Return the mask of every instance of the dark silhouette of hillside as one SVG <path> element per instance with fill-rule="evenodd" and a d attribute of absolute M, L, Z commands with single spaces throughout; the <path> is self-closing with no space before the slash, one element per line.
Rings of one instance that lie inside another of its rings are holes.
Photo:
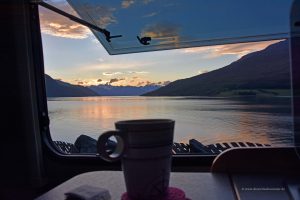
<path fill-rule="evenodd" d="M 62 81 L 56 80 L 50 77 L 49 75 L 45 74 L 46 89 L 47 97 L 74 97 L 93 96 L 99 96 L 97 93 L 86 87 L 78 85 L 73 85 Z"/>
<path fill-rule="evenodd" d="M 188 78 L 175 81 L 154 91 L 144 94 L 146 96 L 216 96 L 223 92 L 236 90 L 271 89 L 290 89 L 290 77 L 289 56 L 288 41 L 282 41 L 269 46 L 266 49 L 248 54 L 236 61 L 222 68 L 203 74 Z"/>

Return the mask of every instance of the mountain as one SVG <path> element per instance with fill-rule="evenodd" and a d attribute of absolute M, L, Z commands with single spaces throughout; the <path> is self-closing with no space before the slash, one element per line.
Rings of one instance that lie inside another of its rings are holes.
<path fill-rule="evenodd" d="M 238 60 L 222 68 L 189 78 L 178 80 L 156 90 L 145 94 L 145 96 L 217 96 L 225 92 L 244 90 L 261 90 L 259 91 L 267 90 L 290 89 L 289 52 L 288 45 L 288 41 L 281 41 L 281 42 L 273 44 L 263 50 L 251 53 L 244 56 Z"/>
<path fill-rule="evenodd" d="M 98 94 L 86 87 L 78 85 L 73 85 L 62 81 L 56 80 L 50 77 L 49 75 L 45 74 L 46 89 L 47 97 L 74 97 L 93 96 L 98 96 Z"/>
<path fill-rule="evenodd" d="M 148 92 L 150 92 L 157 89 L 161 87 L 160 85 L 135 86 L 120 86 L 104 85 L 90 86 L 86 87 L 78 85 L 75 85 L 51 78 L 49 75 L 45 74 L 46 88 L 47 97 L 72 97 L 95 96 L 138 96 Z"/>
<path fill-rule="evenodd" d="M 95 86 L 89 86 L 89 88 L 98 94 L 102 96 L 138 96 L 152 91 L 157 89 L 161 87 L 162 86 L 156 85 L 137 86 L 121 86 L 103 85 L 99 85 Z"/>

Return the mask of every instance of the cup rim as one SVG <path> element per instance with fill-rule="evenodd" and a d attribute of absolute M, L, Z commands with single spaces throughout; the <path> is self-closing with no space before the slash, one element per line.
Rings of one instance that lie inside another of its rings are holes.
<path fill-rule="evenodd" d="M 136 120 L 131 120 L 119 121 L 115 123 L 116 128 L 120 130 L 127 131 L 155 131 L 170 130 L 174 128 L 175 120 L 167 119 L 134 119 Z"/>
<path fill-rule="evenodd" d="M 122 124 L 127 125 L 138 125 L 142 124 L 146 125 L 153 124 L 160 124 L 171 123 L 175 122 L 174 120 L 170 119 L 135 119 L 131 120 L 126 120 L 118 121 L 114 124 L 124 125 Z"/>

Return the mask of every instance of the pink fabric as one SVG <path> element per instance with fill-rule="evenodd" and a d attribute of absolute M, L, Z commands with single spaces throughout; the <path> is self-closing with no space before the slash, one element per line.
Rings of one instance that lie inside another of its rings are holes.
<path fill-rule="evenodd" d="M 169 187 L 167 192 L 167 196 L 163 199 L 161 200 L 188 200 L 185 196 L 185 192 L 180 189 L 172 187 Z M 127 194 L 128 193 L 124 193 L 121 198 L 121 200 L 131 200 Z"/>

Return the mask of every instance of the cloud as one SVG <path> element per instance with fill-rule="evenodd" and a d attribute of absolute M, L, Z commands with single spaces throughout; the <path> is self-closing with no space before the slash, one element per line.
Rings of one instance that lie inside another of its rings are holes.
<path fill-rule="evenodd" d="M 83 66 L 81 68 L 82 71 L 103 71 L 105 70 L 109 71 L 113 69 L 114 70 L 126 71 L 126 74 L 128 70 L 132 70 L 132 71 L 137 69 L 153 66 L 154 63 L 157 63 L 153 61 L 144 62 L 146 61 L 141 61 L 133 59 L 125 59 L 125 56 L 124 59 L 116 60 L 118 59 L 106 59 L 108 60 L 102 63 L 96 62 L 88 64 L 86 64 Z"/>
<path fill-rule="evenodd" d="M 129 74 L 146 74 L 150 72 L 144 71 L 128 71 Z"/>
<path fill-rule="evenodd" d="M 119 78 L 121 79 L 115 78 L 111 79 L 110 78 L 109 84 L 110 84 L 121 81 L 125 80 L 125 78 Z"/>
<path fill-rule="evenodd" d="M 75 84 L 84 86 L 97 85 L 101 84 L 101 81 L 103 84 L 104 80 L 100 79 L 86 79 L 84 80 L 76 81 L 72 82 L 74 81 L 69 82 L 72 84 Z"/>
<path fill-rule="evenodd" d="M 83 39 L 88 37 L 91 33 L 88 28 L 70 20 L 69 19 L 62 16 L 47 9 L 41 7 L 40 10 L 40 19 L 41 29 L 42 33 L 54 36 L 67 38 L 78 39 Z M 56 4 L 56 7 L 69 13 L 74 14 L 75 11 L 67 4 L 65 3 L 61 2 Z"/>
<path fill-rule="evenodd" d="M 147 4 L 154 1 L 155 0 L 123 0 L 121 3 L 121 7 L 125 9 L 129 8 L 131 6 L 135 3 L 140 2 L 144 4 Z"/>
<path fill-rule="evenodd" d="M 147 4 L 154 1 L 155 0 L 143 0 L 143 3 L 146 4 Z"/>
<path fill-rule="evenodd" d="M 147 80 L 142 80 L 144 81 L 140 81 L 134 84 L 137 86 L 165 86 L 169 84 L 171 82 L 169 81 L 164 81 L 154 82 Z"/>
<path fill-rule="evenodd" d="M 120 80 L 116 78 L 112 78 L 114 79 L 110 79 L 109 83 L 112 84 L 110 83 L 118 82 Z"/>
<path fill-rule="evenodd" d="M 104 80 L 99 78 L 93 79 L 83 79 L 79 78 L 75 80 L 70 81 L 66 80 L 65 82 L 69 82 L 70 84 L 74 84 L 83 86 L 98 85 L 105 85 L 124 86 L 135 86 L 139 87 L 146 86 L 164 86 L 170 83 L 170 81 L 159 81 L 157 82 L 149 80 L 142 79 L 141 77 L 123 77 L 119 78 L 115 78 L 107 79 Z"/>
<path fill-rule="evenodd" d="M 265 49 L 266 47 L 270 45 L 278 42 L 282 40 L 273 40 L 275 41 L 255 42 L 247 43 L 231 44 L 215 46 L 200 47 L 192 48 L 188 48 L 181 51 L 184 53 L 188 53 L 193 54 L 197 53 L 198 54 L 200 53 L 205 55 L 205 57 L 210 58 L 218 57 L 224 55 L 235 55 L 239 58 L 249 53 Z"/>
<path fill-rule="evenodd" d="M 144 86 L 145 84 L 145 82 L 143 81 L 138 82 L 136 85 L 139 86 Z"/>
<path fill-rule="evenodd" d="M 164 86 L 168 85 L 168 84 L 172 82 L 170 81 L 165 81 L 161 84 Z"/>
<path fill-rule="evenodd" d="M 179 27 L 176 25 L 165 23 L 156 23 L 158 24 L 147 25 L 142 31 L 141 35 L 143 36 L 147 36 L 153 38 L 157 38 L 172 37 L 177 36 L 179 31 Z"/>
<path fill-rule="evenodd" d="M 203 74 L 209 72 L 208 70 L 200 70 L 199 69 L 198 74 Z"/>
<path fill-rule="evenodd" d="M 145 84 L 145 86 L 164 86 L 170 83 L 170 81 L 164 81 L 154 82 L 146 81 Z"/>
<path fill-rule="evenodd" d="M 126 77 L 122 79 L 118 79 L 121 80 L 125 80 L 117 84 L 120 85 L 128 85 L 141 87 L 142 86 L 164 86 L 170 83 L 170 81 L 159 81 L 157 82 L 145 79 L 142 77 L 135 76 L 133 77 Z"/>
<path fill-rule="evenodd" d="M 114 15 L 114 11 L 115 13 L 116 9 L 112 7 L 109 7 L 101 5 L 93 6 L 95 5 L 84 4 L 84 10 L 89 13 L 92 13 L 92 19 L 91 23 L 94 23 L 101 28 L 106 28 L 109 24 L 116 23 L 117 23 L 117 20 L 115 16 Z"/>
<path fill-rule="evenodd" d="M 98 19 L 99 25 L 101 28 L 106 28 L 107 26 L 108 25 L 113 23 L 117 23 L 117 20 L 112 16 L 105 16 L 101 17 Z"/>
<path fill-rule="evenodd" d="M 62 16 L 47 9 L 40 7 L 40 15 L 41 29 L 42 33 L 54 36 L 75 39 L 85 39 L 91 35 L 91 31 L 86 27 L 68 19 L 68 18 Z M 93 13 L 97 13 L 96 18 L 92 19 L 99 27 L 104 28 L 108 25 L 113 23 L 117 23 L 117 19 L 113 16 L 114 8 L 104 7 L 106 6 L 88 7 L 88 6 L 84 9 L 89 10 L 89 9 L 93 10 Z M 70 7 L 70 5 L 63 1 L 55 1 L 54 6 L 64 11 L 73 15 L 78 16 L 76 12 Z"/>
<path fill-rule="evenodd" d="M 110 76 L 123 74 L 123 72 L 103 72 L 102 75 L 106 76 Z"/>
<path fill-rule="evenodd" d="M 149 81 L 146 81 L 146 85 L 153 85 L 156 84 Z"/>
<path fill-rule="evenodd" d="M 168 85 L 168 84 L 172 82 L 170 81 L 160 81 L 156 83 L 155 84 L 155 85 L 159 85 L 164 86 Z"/>
<path fill-rule="evenodd" d="M 158 23 L 156 24 L 148 25 L 142 30 L 141 35 L 143 37 L 150 37 L 153 39 L 159 40 L 158 44 L 172 44 L 176 45 L 179 44 L 180 40 L 180 37 L 179 32 L 180 28 L 178 25 L 167 23 Z"/>
<path fill-rule="evenodd" d="M 122 8 L 127 8 L 131 6 L 133 3 L 134 5 L 134 0 L 123 0 L 121 4 Z"/>
<path fill-rule="evenodd" d="M 155 16 L 159 13 L 156 12 L 153 12 L 148 14 L 147 14 L 142 17 L 146 18 Z"/>
<path fill-rule="evenodd" d="M 145 81 L 140 81 L 136 83 L 136 86 L 150 86 L 159 85 L 157 83 L 149 81 L 150 80 L 143 80 Z"/>

